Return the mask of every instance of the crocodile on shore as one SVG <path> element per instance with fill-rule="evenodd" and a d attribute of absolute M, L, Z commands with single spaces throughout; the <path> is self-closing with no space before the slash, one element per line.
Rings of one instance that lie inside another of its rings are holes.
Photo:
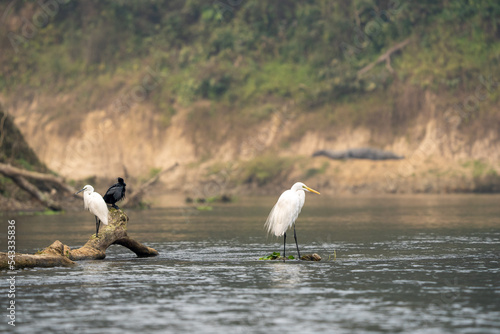
<path fill-rule="evenodd" d="M 400 159 L 404 159 L 404 156 L 399 156 L 391 152 L 378 149 L 370 148 L 356 148 L 350 149 L 337 151 L 329 150 L 319 150 L 313 153 L 312 157 L 319 156 L 324 156 L 328 157 L 332 159 L 340 160 L 345 159 L 358 159 L 381 160 Z"/>

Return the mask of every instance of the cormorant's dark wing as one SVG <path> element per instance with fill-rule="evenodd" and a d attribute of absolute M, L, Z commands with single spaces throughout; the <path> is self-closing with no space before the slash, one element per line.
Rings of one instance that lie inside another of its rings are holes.
<path fill-rule="evenodd" d="M 119 201 L 125 198 L 125 186 L 122 184 L 118 184 L 118 186 L 115 190 L 113 196 L 114 194 L 114 197 L 115 201 Z"/>
<path fill-rule="evenodd" d="M 118 200 L 114 199 L 116 198 L 116 193 L 120 193 L 121 191 L 119 190 L 120 186 L 120 184 L 118 183 L 116 183 L 109 188 L 103 197 L 104 201 L 109 204 L 113 204 Z"/>

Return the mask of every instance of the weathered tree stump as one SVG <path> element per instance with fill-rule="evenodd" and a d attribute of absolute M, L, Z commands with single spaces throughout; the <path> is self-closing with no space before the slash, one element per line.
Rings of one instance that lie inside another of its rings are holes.
<path fill-rule="evenodd" d="M 71 266 L 77 264 L 73 261 L 83 260 L 104 259 L 106 255 L 107 248 L 113 244 L 117 244 L 125 247 L 131 250 L 139 257 L 150 257 L 158 255 L 158 251 L 146 246 L 131 238 L 127 234 L 127 225 L 129 218 L 122 210 L 110 209 L 109 225 L 101 225 L 98 238 L 93 234 L 83 247 L 77 249 L 73 249 L 57 240 L 49 246 L 37 254 L 15 254 L 15 269 L 38 267 Z M 11 269 L 9 265 L 8 253 L 0 253 L 0 269 Z"/>

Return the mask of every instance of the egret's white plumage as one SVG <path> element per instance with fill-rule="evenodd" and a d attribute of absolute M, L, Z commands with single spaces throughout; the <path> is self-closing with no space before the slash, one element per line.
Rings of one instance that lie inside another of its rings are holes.
<path fill-rule="evenodd" d="M 317 194 L 321 194 L 315 190 L 308 187 L 303 182 L 296 182 L 291 188 L 282 193 L 274 207 L 272 209 L 266 221 L 265 226 L 268 232 L 269 233 L 279 237 L 284 235 L 285 241 L 286 243 L 286 232 L 295 222 L 298 217 L 305 202 L 305 191 L 312 192 Z M 296 241 L 295 228 L 294 230 L 294 236 Z M 297 249 L 298 251 L 298 244 Z"/>
<path fill-rule="evenodd" d="M 94 214 L 96 218 L 96 237 L 97 237 L 99 226 L 99 221 L 108 226 L 108 215 L 109 211 L 107 206 L 103 198 L 99 193 L 95 192 L 93 187 L 90 185 L 86 185 L 84 188 L 77 192 L 78 193 L 84 191 L 83 197 L 84 201 L 84 208 Z"/>

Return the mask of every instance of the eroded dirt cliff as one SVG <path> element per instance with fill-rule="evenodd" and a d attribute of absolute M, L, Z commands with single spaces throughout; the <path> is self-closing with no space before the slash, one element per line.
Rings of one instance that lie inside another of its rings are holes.
<path fill-rule="evenodd" d="M 372 193 L 393 192 L 402 193 L 429 192 L 498 191 L 500 160 L 499 131 L 489 130 L 474 138 L 467 127 L 470 120 L 451 108 L 441 108 L 437 94 L 427 92 L 420 103 L 421 115 L 403 133 L 386 135 L 365 126 L 321 128 L 316 130 L 317 115 L 298 112 L 298 107 L 286 104 L 272 112 L 269 117 L 247 126 L 208 115 L 193 126 L 193 108 L 201 109 L 201 117 L 210 112 L 211 101 L 200 101 L 190 108 L 179 108 L 167 125 L 149 107 L 147 101 L 122 112 L 111 107 L 98 110 L 90 110 L 73 123 L 62 117 L 54 117 L 41 111 L 48 105 L 65 103 L 64 97 L 38 96 L 26 101 L 4 102 L 29 144 L 48 167 L 68 179 L 78 180 L 95 176 L 102 179 L 113 179 L 120 174 L 136 180 L 144 179 L 153 172 L 179 162 L 179 168 L 163 176 L 161 188 L 206 197 L 222 192 L 255 193 L 271 193 L 297 180 L 302 180 L 322 189 L 326 193 Z M 404 160 L 384 161 L 353 160 L 337 161 L 323 157 L 311 158 L 312 152 L 321 149 L 343 149 L 356 147 L 377 147 L 405 156 Z"/>

